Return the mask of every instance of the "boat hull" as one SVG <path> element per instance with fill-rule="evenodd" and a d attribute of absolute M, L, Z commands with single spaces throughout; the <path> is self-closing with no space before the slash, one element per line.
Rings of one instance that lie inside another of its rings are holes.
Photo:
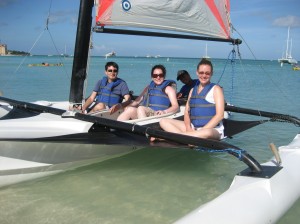
<path fill-rule="evenodd" d="M 113 158 L 119 156 L 135 151 L 141 148 L 133 145 L 120 145 L 78 144 L 62 142 L 40 141 L 33 142 L 31 141 L 26 142 L 22 141 L 0 141 L 1 148 L 0 151 L 0 187 L 9 185 L 42 177 L 59 173 L 68 170 Z"/>
<path fill-rule="evenodd" d="M 281 58 L 283 59 L 278 59 L 278 62 L 282 64 L 284 63 L 291 64 L 297 64 L 297 60 L 296 60 L 292 58 Z"/>
<path fill-rule="evenodd" d="M 228 224 L 235 224 L 241 223 L 245 224 L 262 223 L 276 223 L 297 200 L 300 195 L 300 180 L 299 176 L 300 162 L 300 134 L 298 134 L 290 144 L 279 148 L 279 152 L 282 160 L 281 169 L 271 177 L 260 178 L 247 176 L 236 175 L 229 189 L 217 198 L 206 204 L 201 206 L 176 222 L 178 224 L 187 224 L 200 223 L 213 224 L 217 223 Z M 270 167 L 276 167 L 276 163 L 273 157 L 269 162 L 262 164 L 263 166 Z"/>
<path fill-rule="evenodd" d="M 109 121 L 117 118 L 118 114 L 110 115 L 110 112 L 106 110 L 89 115 L 84 115 L 89 121 L 77 119 L 72 115 L 64 115 L 68 106 L 69 102 L 60 102 L 50 103 L 46 101 L 38 101 L 33 104 L 22 102 L 18 105 L 13 107 L 8 104 L 1 103 L 0 132 L 0 187 L 7 185 L 58 173 L 70 169 L 86 165 L 126 154 L 142 148 L 151 146 L 149 139 L 144 135 L 132 133 L 129 131 L 116 130 L 106 125 L 97 124 L 94 118 L 103 118 L 109 125 Z M 147 118 L 128 122 L 133 122 L 140 125 L 149 126 L 157 126 L 161 116 L 158 116 L 153 119 Z M 179 113 L 162 116 L 182 117 L 183 113 L 183 107 Z"/>

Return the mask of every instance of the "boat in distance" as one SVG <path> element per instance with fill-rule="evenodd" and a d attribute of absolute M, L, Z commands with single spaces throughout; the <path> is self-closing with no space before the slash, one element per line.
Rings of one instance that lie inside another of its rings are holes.
<path fill-rule="evenodd" d="M 116 52 L 112 51 L 113 52 L 110 52 L 106 54 L 105 53 L 105 57 L 106 59 L 110 57 L 115 57 L 116 56 Z"/>
<path fill-rule="evenodd" d="M 292 57 L 292 39 L 290 39 L 290 27 L 288 27 L 287 43 L 286 47 L 286 51 L 284 56 L 281 57 L 283 58 L 278 59 L 278 61 L 281 65 L 282 67 L 284 63 L 290 64 L 294 65 L 292 64 L 296 64 L 298 63 L 297 60 Z"/>

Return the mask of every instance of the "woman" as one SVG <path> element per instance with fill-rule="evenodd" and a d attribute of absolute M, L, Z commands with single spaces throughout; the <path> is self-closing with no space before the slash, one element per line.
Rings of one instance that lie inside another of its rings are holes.
<path fill-rule="evenodd" d="M 175 84 L 175 82 L 171 80 L 165 80 L 166 74 L 166 68 L 162 65 L 155 65 L 151 71 L 151 76 L 152 80 L 150 84 L 146 86 L 140 95 L 125 108 L 124 112 L 119 115 L 118 120 L 123 121 L 131 119 L 135 119 L 147 117 L 156 115 L 160 115 L 168 113 L 173 113 L 179 110 L 179 106 L 176 97 L 176 90 L 171 86 Z"/>
<path fill-rule="evenodd" d="M 224 127 L 222 121 L 224 114 L 224 98 L 223 91 L 221 87 L 211 82 L 211 78 L 213 73 L 213 67 L 210 61 L 203 58 L 199 63 L 197 67 L 197 75 L 200 82 L 190 91 L 186 105 L 184 116 L 184 121 L 174 120 L 176 119 L 165 118 L 161 119 L 160 124 L 161 128 L 166 131 L 176 133 L 183 134 L 196 137 L 213 139 L 218 140 L 222 139 L 224 136 Z M 150 139 L 154 141 L 155 137 Z"/>

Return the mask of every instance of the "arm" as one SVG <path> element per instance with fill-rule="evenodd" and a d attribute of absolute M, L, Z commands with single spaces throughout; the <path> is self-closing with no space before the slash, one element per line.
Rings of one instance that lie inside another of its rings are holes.
<path fill-rule="evenodd" d="M 97 92 L 93 91 L 91 95 L 89 97 L 85 102 L 83 106 L 82 107 L 82 112 L 84 112 L 94 101 L 97 95 Z"/>
<path fill-rule="evenodd" d="M 188 132 L 193 130 L 191 126 L 190 112 L 190 108 L 189 105 L 190 99 L 193 89 L 194 88 L 192 88 L 189 93 L 188 98 L 185 109 L 184 116 L 184 122 L 186 129 L 187 133 Z"/>
<path fill-rule="evenodd" d="M 176 92 L 174 88 L 170 86 L 168 86 L 165 88 L 165 92 L 168 96 L 171 103 L 171 106 L 167 109 L 163 111 L 166 113 L 177 112 L 179 108 L 178 101 L 177 102 Z"/>
<path fill-rule="evenodd" d="M 148 87 L 150 86 L 146 86 L 140 95 L 133 101 L 132 100 L 130 104 L 129 105 L 129 106 L 136 107 L 142 102 L 143 98 L 143 97 L 146 93 L 148 91 Z"/>
<path fill-rule="evenodd" d="M 125 95 L 124 96 L 124 100 L 125 100 L 124 102 L 113 105 L 110 109 L 110 114 L 112 114 L 121 109 L 125 107 L 131 103 L 131 98 L 129 94 Z"/>
<path fill-rule="evenodd" d="M 184 97 L 183 96 L 183 87 L 185 86 L 181 87 L 180 91 L 177 93 L 177 99 Z"/>
<path fill-rule="evenodd" d="M 170 86 L 168 86 L 165 88 L 165 92 L 168 96 L 171 104 L 171 106 L 165 110 L 159 110 L 155 112 L 156 115 L 160 115 L 168 113 L 173 113 L 178 111 L 179 107 L 176 95 L 176 92 L 174 88 Z"/>
<path fill-rule="evenodd" d="M 203 127 L 205 128 L 213 128 L 217 126 L 218 124 L 224 117 L 225 102 L 224 97 L 223 91 L 221 87 L 216 85 L 214 89 L 214 98 L 216 109 L 216 115 L 212 117 L 210 121 Z"/>

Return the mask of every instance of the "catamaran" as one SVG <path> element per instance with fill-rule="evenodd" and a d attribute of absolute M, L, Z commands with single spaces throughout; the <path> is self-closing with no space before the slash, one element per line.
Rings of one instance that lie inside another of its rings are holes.
<path fill-rule="evenodd" d="M 291 53 L 292 51 L 292 39 L 290 39 L 290 27 L 288 27 L 287 43 L 286 47 L 286 51 L 284 56 L 281 57 L 283 58 L 278 59 L 278 61 L 281 65 L 282 67 L 284 63 L 292 64 L 296 64 L 298 63 L 296 59 L 293 58 Z"/>
<path fill-rule="evenodd" d="M 119 1 L 103 0 L 81 0 L 71 82 L 69 102 L 50 102 L 46 101 L 24 102 L 0 96 L 0 182 L 2 186 L 58 173 L 71 168 L 82 166 L 135 151 L 143 147 L 149 147 L 149 136 L 160 138 L 167 140 L 166 147 L 185 147 L 191 145 L 201 147 L 202 150 L 226 152 L 244 162 L 247 168 L 236 175 L 229 189 L 218 197 L 181 218 L 177 223 L 275 223 L 293 204 L 300 197 L 300 176 L 298 172 L 300 168 L 300 137 L 299 133 L 289 145 L 280 147 L 278 151 L 273 145 L 274 156 L 269 162 L 262 164 L 258 162 L 246 151 L 222 141 L 203 139 L 165 132 L 158 128 L 158 122 L 162 116 L 151 118 L 121 122 L 116 120 L 117 114 L 111 116 L 107 110 L 88 115 L 78 112 L 77 108 L 81 106 L 84 101 L 84 85 L 86 76 L 90 35 L 90 30 L 92 26 L 92 11 L 94 4 L 96 8 L 96 25 L 92 30 L 97 33 L 105 33 L 164 37 L 211 41 L 219 41 L 236 45 L 241 44 L 240 40 L 231 37 L 230 5 L 228 0 L 125 0 Z M 227 136 L 232 136 L 249 128 L 268 121 L 286 121 L 300 126 L 300 119 L 294 116 L 231 106 L 226 106 L 227 111 L 263 117 L 267 119 L 256 121 L 227 121 Z M 184 104 L 181 104 L 180 109 L 177 113 L 164 115 L 176 119 L 183 119 Z M 219 215 L 214 215 L 217 210 Z M 118 29 L 123 27 L 127 29 Z"/>
<path fill-rule="evenodd" d="M 205 49 L 205 55 L 201 58 L 210 59 L 210 56 L 208 56 L 207 49 L 207 44 L 206 42 Z"/>
<path fill-rule="evenodd" d="M 105 55 L 106 60 L 108 57 L 115 57 L 116 56 L 116 52 L 112 51 L 113 52 L 110 52 L 106 54 Z"/>

